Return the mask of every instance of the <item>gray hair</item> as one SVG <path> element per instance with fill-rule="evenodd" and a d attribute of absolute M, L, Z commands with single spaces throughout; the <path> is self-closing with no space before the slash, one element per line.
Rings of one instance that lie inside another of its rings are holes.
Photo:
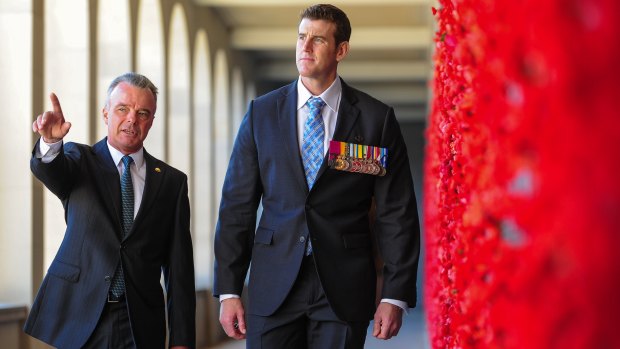
<path fill-rule="evenodd" d="M 125 82 L 133 86 L 144 89 L 148 88 L 152 93 L 155 99 L 155 103 L 157 100 L 158 88 L 145 76 L 134 72 L 128 72 L 114 79 L 108 87 L 105 105 L 108 106 L 110 96 L 112 92 L 121 82 Z"/>

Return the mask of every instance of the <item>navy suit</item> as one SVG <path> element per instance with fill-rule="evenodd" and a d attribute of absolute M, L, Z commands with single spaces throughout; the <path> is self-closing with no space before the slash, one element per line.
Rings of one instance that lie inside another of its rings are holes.
<path fill-rule="evenodd" d="M 325 157 L 312 190 L 308 190 L 300 154 L 297 130 L 297 81 L 253 100 L 239 130 L 225 179 L 215 239 L 215 294 L 241 294 L 246 274 L 251 262 L 248 313 L 261 316 L 270 316 L 281 306 L 293 287 L 301 266 L 307 239 L 311 239 L 316 267 L 323 288 L 332 310 L 343 321 L 369 321 L 375 312 L 376 273 L 373 260 L 369 213 L 373 199 L 376 203 L 376 217 L 374 229 L 379 249 L 385 262 L 381 297 L 406 301 L 411 308 L 416 305 L 416 277 L 419 252 L 419 225 L 414 191 L 406 149 L 393 109 L 366 94 L 347 86 L 343 80 L 341 102 L 333 140 L 388 148 L 387 174 L 383 177 L 340 171 L 328 167 Z M 256 228 L 257 208 L 261 199 L 263 208 L 259 224 Z"/>
<path fill-rule="evenodd" d="M 42 283 L 25 326 L 25 332 L 58 348 L 79 348 L 85 343 L 95 328 L 104 308 L 111 278 L 120 259 L 123 266 L 126 288 L 126 298 L 132 331 L 137 348 L 164 348 L 166 337 L 166 305 L 160 279 L 163 270 L 166 283 L 171 344 L 195 346 L 195 293 L 192 245 L 189 227 L 190 215 L 186 175 L 145 152 L 146 176 L 142 201 L 131 231 L 121 242 L 121 215 L 120 181 L 118 172 L 104 139 L 92 147 L 73 143 L 64 144 L 62 152 L 50 163 L 44 163 L 33 155 L 31 162 L 31 171 L 48 189 L 62 200 L 67 226 L 63 241 Z"/>

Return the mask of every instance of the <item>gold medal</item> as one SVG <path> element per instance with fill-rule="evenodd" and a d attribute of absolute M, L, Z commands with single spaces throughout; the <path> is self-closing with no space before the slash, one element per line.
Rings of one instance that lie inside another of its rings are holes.
<path fill-rule="evenodd" d="M 343 161 L 343 157 L 339 155 L 336 159 L 335 162 L 334 168 L 337 170 L 344 170 L 346 167 L 347 166 L 344 160 Z"/>
<path fill-rule="evenodd" d="M 343 156 L 342 160 L 343 162 L 344 168 L 341 170 L 345 171 L 349 171 L 350 167 L 351 167 L 351 163 L 348 157 L 347 156 Z"/>

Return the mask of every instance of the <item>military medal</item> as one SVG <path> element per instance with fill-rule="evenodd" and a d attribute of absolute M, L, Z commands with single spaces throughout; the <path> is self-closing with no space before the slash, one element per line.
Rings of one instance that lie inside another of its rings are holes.
<path fill-rule="evenodd" d="M 381 171 L 381 167 L 378 165 L 373 161 L 371 164 L 372 168 L 372 174 L 374 175 L 378 175 Z"/>
<path fill-rule="evenodd" d="M 341 157 L 337 157 L 335 161 L 333 167 L 334 168 L 338 170 L 343 170 L 345 167 L 343 159 Z"/>
<path fill-rule="evenodd" d="M 363 173 L 370 174 L 372 175 L 374 171 L 372 163 L 372 160 L 368 158 L 366 158 L 363 163 Z"/>
<path fill-rule="evenodd" d="M 353 158 L 352 161 L 351 172 L 360 172 L 361 168 L 362 168 L 361 163 L 358 158 Z"/>
<path fill-rule="evenodd" d="M 387 162 L 387 148 L 383 148 L 375 146 L 366 145 L 336 141 L 330 141 L 328 163 L 330 167 L 336 170 L 350 172 L 367 174 L 371 175 L 384 176 L 387 172 L 386 168 Z"/>
<path fill-rule="evenodd" d="M 336 158 L 336 159 L 333 167 L 338 170 L 342 170 L 345 171 L 350 167 L 349 163 L 344 156 L 340 155 Z"/>

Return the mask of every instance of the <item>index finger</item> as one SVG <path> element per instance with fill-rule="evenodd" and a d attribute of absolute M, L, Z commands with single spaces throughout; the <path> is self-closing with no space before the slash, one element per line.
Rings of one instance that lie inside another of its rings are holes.
<path fill-rule="evenodd" d="M 53 91 L 50 95 L 50 99 L 52 104 L 53 110 L 56 113 L 63 114 L 62 111 L 60 103 L 58 98 Z"/>

